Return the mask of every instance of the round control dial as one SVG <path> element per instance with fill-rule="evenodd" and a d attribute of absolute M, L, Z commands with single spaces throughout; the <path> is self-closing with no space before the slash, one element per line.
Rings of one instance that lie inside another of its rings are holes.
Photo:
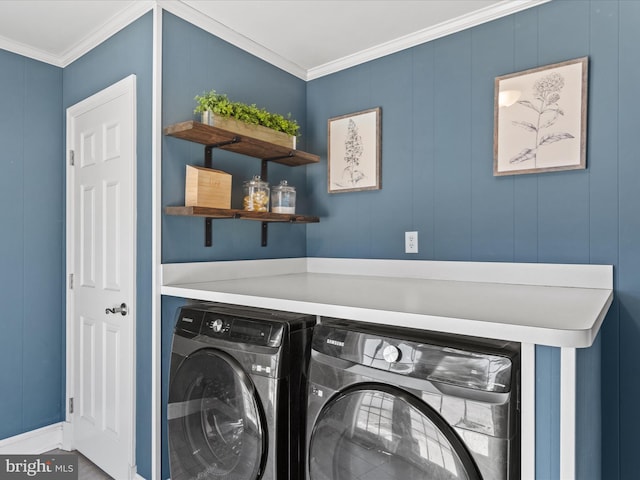
<path fill-rule="evenodd" d="M 211 323 L 210 328 L 216 333 L 220 333 L 223 329 L 224 325 L 222 320 L 220 319 L 216 319 Z"/>
<path fill-rule="evenodd" d="M 387 345 L 384 349 L 382 353 L 384 359 L 388 362 L 393 363 L 399 360 L 401 355 L 401 351 L 395 346 L 391 345 Z"/>

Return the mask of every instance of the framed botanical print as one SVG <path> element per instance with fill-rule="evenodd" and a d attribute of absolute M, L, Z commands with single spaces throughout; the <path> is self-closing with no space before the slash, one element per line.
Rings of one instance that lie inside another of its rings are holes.
<path fill-rule="evenodd" d="M 381 107 L 371 109 L 328 119 L 328 193 L 370 190 L 377 190 L 381 188 Z"/>
<path fill-rule="evenodd" d="M 586 168 L 587 94 L 588 57 L 576 59 L 497 77 L 495 81 L 494 110 L 494 175 L 512 175 Z"/>

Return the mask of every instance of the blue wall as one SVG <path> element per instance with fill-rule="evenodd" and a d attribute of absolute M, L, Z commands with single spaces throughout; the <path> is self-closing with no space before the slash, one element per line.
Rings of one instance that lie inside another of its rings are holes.
<path fill-rule="evenodd" d="M 194 119 L 195 96 L 211 89 L 227 94 L 230 99 L 260 106 L 283 115 L 290 113 L 301 125 L 300 149 L 305 149 L 306 133 L 305 123 L 306 87 L 305 82 L 217 38 L 166 12 L 163 21 L 163 125 Z M 162 233 L 162 258 L 164 263 L 256 258 L 298 257 L 306 255 L 305 225 L 269 224 L 268 247 L 260 247 L 260 221 L 219 220 L 213 221 L 213 248 L 204 247 L 204 219 L 169 216 L 164 215 Z M 204 146 L 171 137 L 163 137 L 162 185 L 163 205 L 184 205 L 185 164 L 203 165 Z M 232 208 L 242 208 L 242 182 L 260 173 L 260 160 L 233 153 L 213 150 L 213 167 L 233 175 Z M 274 164 L 269 166 L 269 182 L 277 185 L 283 178 L 298 188 L 300 200 L 299 211 L 306 212 L 305 167 L 287 167 Z"/>
<path fill-rule="evenodd" d="M 137 388 L 136 393 L 136 458 L 138 473 L 145 478 L 151 478 L 151 332 L 152 322 L 151 313 L 152 295 L 151 221 L 152 215 L 151 203 L 152 163 L 151 149 L 152 117 L 152 53 L 153 49 L 152 14 L 148 13 L 64 69 L 63 76 L 63 105 L 64 109 L 132 74 L 136 74 L 137 92 L 137 258 L 136 361 Z"/>
<path fill-rule="evenodd" d="M 636 434 L 639 429 L 640 365 L 635 355 L 640 343 L 640 218 L 638 214 L 640 167 L 637 139 L 640 122 L 640 98 L 636 91 L 640 81 L 640 1 L 555 0 L 550 3 L 310 82 L 307 89 L 309 138 L 308 150 L 323 155 L 323 168 L 307 168 L 307 186 L 313 211 L 322 213 L 320 228 L 307 229 L 307 251 L 310 256 L 492 261 L 614 264 L 615 299 L 594 349 L 577 352 L 581 371 L 578 381 L 578 392 L 601 392 L 601 398 L 579 399 L 579 478 L 597 478 L 601 450 L 603 478 L 635 478 Z M 493 108 L 493 81 L 497 75 L 589 55 L 588 170 L 503 177 L 492 176 Z M 326 194 L 326 118 L 370 108 L 381 105 L 383 122 L 382 191 Z M 541 478 L 558 478 L 557 448 L 559 439 L 557 415 L 559 352 L 555 349 L 537 348 L 540 397 L 546 399 L 541 406 L 538 445 L 541 450 L 537 464 Z M 404 255 L 404 233 L 407 229 L 420 231 L 420 254 Z M 582 367 L 602 372 L 601 387 Z M 594 409 L 602 409 L 602 423 L 586 414 Z"/>
<path fill-rule="evenodd" d="M 63 221 L 64 215 L 63 162 L 62 69 L 0 50 L 0 187 L 0 276 L 0 366 L 0 440 L 63 420 L 64 374 L 64 352 L 62 345 L 64 334 L 64 266 Z"/>

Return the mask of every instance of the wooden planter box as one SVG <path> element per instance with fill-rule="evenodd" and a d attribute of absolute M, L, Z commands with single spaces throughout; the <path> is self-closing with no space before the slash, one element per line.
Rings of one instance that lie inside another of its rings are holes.
<path fill-rule="evenodd" d="M 232 117 L 222 117 L 209 111 L 202 113 L 202 123 L 245 136 L 255 138 L 270 143 L 294 150 L 296 149 L 296 137 L 260 125 L 250 124 L 240 121 Z"/>

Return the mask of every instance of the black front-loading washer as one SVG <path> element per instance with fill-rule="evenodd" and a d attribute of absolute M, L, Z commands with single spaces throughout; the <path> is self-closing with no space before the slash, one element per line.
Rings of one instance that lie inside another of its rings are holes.
<path fill-rule="evenodd" d="M 316 317 L 270 310 L 208 303 L 186 306 L 179 310 L 172 345 L 168 407 L 167 408 L 171 480 L 211 479 L 240 480 L 299 480 L 303 478 L 303 460 L 306 374 L 312 328 Z"/>

